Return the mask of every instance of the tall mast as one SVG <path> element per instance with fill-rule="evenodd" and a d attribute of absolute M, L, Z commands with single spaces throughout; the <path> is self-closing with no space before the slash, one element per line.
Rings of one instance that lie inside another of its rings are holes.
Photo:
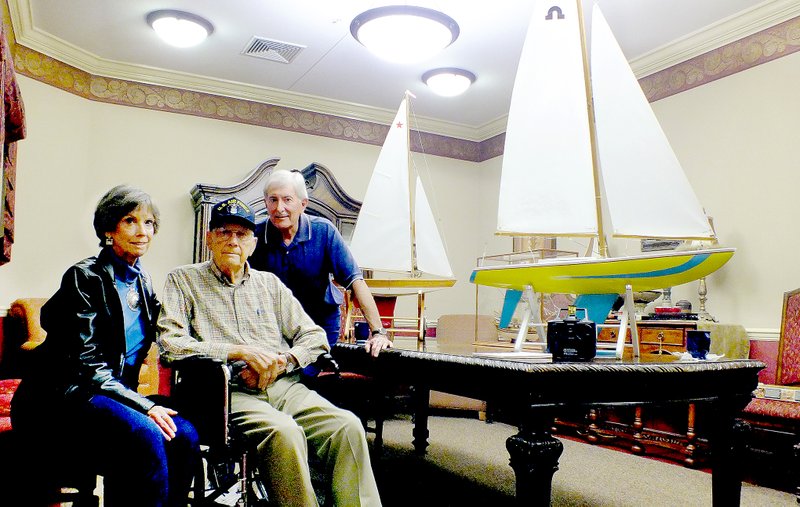
<path fill-rule="evenodd" d="M 588 54 L 588 44 L 586 39 L 585 26 L 581 0 L 576 0 L 580 32 L 587 102 L 587 110 L 589 121 L 590 142 L 592 158 L 592 168 L 595 196 L 595 203 L 597 223 L 598 245 L 599 253 L 601 257 L 608 257 L 608 249 L 604 231 L 602 213 L 602 199 L 600 189 L 600 180 L 597 149 L 595 116 L 591 82 L 590 68 Z"/>
<path fill-rule="evenodd" d="M 405 92 L 406 115 L 407 157 L 407 172 L 409 180 L 409 202 L 410 224 L 411 263 L 411 272 L 412 276 L 418 276 L 419 273 L 417 261 L 416 239 L 415 230 L 415 188 L 415 180 L 412 168 L 410 133 L 410 98 L 414 96 L 408 89 Z"/>

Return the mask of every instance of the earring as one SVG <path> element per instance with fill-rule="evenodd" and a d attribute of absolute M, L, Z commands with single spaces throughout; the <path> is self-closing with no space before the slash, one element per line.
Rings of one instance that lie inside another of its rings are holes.
<path fill-rule="evenodd" d="M 106 236 L 105 243 L 106 246 L 112 246 L 113 244 L 113 240 L 111 236 Z"/>

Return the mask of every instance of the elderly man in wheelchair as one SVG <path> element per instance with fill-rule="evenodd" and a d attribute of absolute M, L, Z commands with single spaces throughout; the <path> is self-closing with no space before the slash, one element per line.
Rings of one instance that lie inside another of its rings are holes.
<path fill-rule="evenodd" d="M 271 504 L 313 506 L 318 503 L 312 484 L 308 461 L 310 452 L 316 455 L 330 480 L 330 497 L 336 506 L 376 506 L 381 504 L 370 461 L 364 430 L 359 419 L 349 411 L 337 407 L 300 382 L 299 370 L 330 350 L 324 331 L 311 320 L 289 290 L 273 274 L 249 269 L 246 259 L 255 247 L 255 218 L 249 207 L 237 198 L 229 198 L 212 207 L 207 240 L 212 256 L 211 261 L 180 267 L 169 273 L 162 297 L 163 307 L 158 323 L 162 358 L 167 362 L 203 355 L 233 365 L 230 399 L 231 429 L 257 461 L 257 469 L 266 484 Z"/>

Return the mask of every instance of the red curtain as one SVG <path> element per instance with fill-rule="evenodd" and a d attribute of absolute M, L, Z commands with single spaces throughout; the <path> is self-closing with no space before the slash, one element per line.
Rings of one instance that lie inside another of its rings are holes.
<path fill-rule="evenodd" d="M 11 249 L 14 237 L 15 176 L 16 172 L 16 143 L 25 137 L 24 109 L 14 70 L 13 60 L 5 32 L 0 34 L 0 86 L 3 92 L 3 106 L 0 110 L 0 150 L 2 150 L 2 177 L 0 181 L 2 185 L 0 208 L 0 222 L 2 233 L 0 237 L 0 265 L 7 263 L 11 260 Z"/>

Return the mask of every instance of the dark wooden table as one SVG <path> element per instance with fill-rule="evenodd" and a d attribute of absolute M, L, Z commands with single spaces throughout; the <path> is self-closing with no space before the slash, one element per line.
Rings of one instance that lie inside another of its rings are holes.
<path fill-rule="evenodd" d="M 428 443 L 428 400 L 431 389 L 489 401 L 505 410 L 513 410 L 512 419 L 518 422 L 518 432 L 507 440 L 506 445 L 516 477 L 517 500 L 520 505 L 550 505 L 552 475 L 558 470 L 558 459 L 563 450 L 563 444 L 549 433 L 553 418 L 563 408 L 593 405 L 662 405 L 672 403 L 704 403 L 711 406 L 712 421 L 708 430 L 711 450 L 713 506 L 739 506 L 742 482 L 736 464 L 735 418 L 748 403 L 757 384 L 757 373 L 766 366 L 759 361 L 739 360 L 711 362 L 666 362 L 662 357 L 656 362 L 604 359 L 580 363 L 526 362 L 393 349 L 382 352 L 378 358 L 368 357 L 362 346 L 340 343 L 335 346 L 333 354 L 343 371 L 353 371 L 373 376 L 375 381 L 389 388 L 396 385 L 413 386 L 415 395 L 414 446 L 419 453 L 424 453 Z"/>

